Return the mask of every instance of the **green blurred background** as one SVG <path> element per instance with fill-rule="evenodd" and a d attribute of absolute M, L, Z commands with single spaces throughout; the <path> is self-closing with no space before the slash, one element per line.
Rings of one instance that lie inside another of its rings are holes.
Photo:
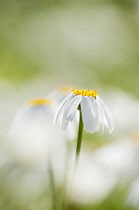
<path fill-rule="evenodd" d="M 139 89 L 139 0 L 87 0 L 83 1 L 77 0 L 0 0 L 0 74 L 1 100 L 12 101 L 12 105 L 8 103 L 2 111 L 7 112 L 8 119 L 12 119 L 14 111 L 31 96 L 44 95 L 57 86 L 71 84 L 85 88 L 95 89 L 99 88 L 100 92 L 106 91 L 111 92 L 124 92 L 138 101 Z M 0 210 L 20 210 L 24 209 L 29 210 L 40 210 L 47 209 L 47 205 L 45 202 L 45 192 L 42 193 L 40 197 L 22 203 L 18 201 L 12 190 L 8 188 L 7 179 L 5 179 L 5 174 L 10 173 L 10 166 L 6 166 L 6 171 L 2 168 L 0 176 L 1 180 L 0 189 Z M 121 210 L 136 209 L 136 207 L 128 207 L 124 205 L 126 186 L 123 190 L 118 185 L 112 194 L 106 199 L 96 204 L 91 204 L 84 206 L 73 205 L 70 209 L 107 210 Z M 101 140 L 99 142 L 99 136 L 96 136 L 96 143 L 94 140 L 94 148 L 103 144 Z M 3 133 L 1 134 L 1 152 L 5 149 Z M 8 127 L 5 121 L 4 133 L 8 128 L 11 122 L 8 121 Z M 92 135 L 86 134 L 86 138 L 88 142 Z M 12 91 L 17 93 L 14 95 L 7 94 Z M 10 109 L 14 110 L 12 114 Z"/>
<path fill-rule="evenodd" d="M 121 88 L 137 96 L 138 94 L 138 70 L 139 62 L 138 41 L 139 37 L 138 22 L 138 1 L 128 0 L 124 0 L 120 1 L 116 0 L 96 1 L 61 1 L 63 0 L 51 1 L 21 1 L 4 1 L 0 0 L 0 40 L 1 52 L 0 56 L 1 60 L 1 77 L 10 80 L 10 82 L 21 85 L 28 80 L 33 79 L 38 76 L 45 77 L 46 81 L 57 79 L 56 83 L 63 81 L 70 83 L 81 84 L 85 86 L 94 86 L 101 84 L 102 86 L 117 87 Z"/>

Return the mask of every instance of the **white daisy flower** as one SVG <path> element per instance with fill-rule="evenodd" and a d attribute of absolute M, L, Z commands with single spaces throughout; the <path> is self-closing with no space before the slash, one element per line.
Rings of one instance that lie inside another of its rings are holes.
<path fill-rule="evenodd" d="M 27 163 L 31 162 L 32 163 L 39 163 L 45 161 L 52 154 L 56 154 L 57 149 L 61 148 L 65 139 L 65 138 L 62 131 L 60 131 L 58 127 L 54 126 L 53 123 L 52 118 L 53 120 L 54 113 L 52 109 L 52 101 L 47 99 L 34 99 L 32 100 L 31 100 L 27 103 L 18 111 L 17 112 L 10 129 L 9 134 L 9 140 L 10 140 L 9 144 L 11 149 L 11 153 L 14 154 L 17 158 L 23 162 Z"/>
<path fill-rule="evenodd" d="M 73 90 L 71 94 L 69 94 L 61 104 L 59 108 L 55 117 L 54 121 L 55 125 L 60 119 L 61 121 L 63 129 L 67 127 L 69 122 L 73 120 L 76 114 L 79 107 L 80 107 L 82 115 L 84 127 L 87 132 L 93 133 L 96 131 L 100 130 L 101 126 L 103 131 L 105 125 L 108 129 L 110 133 L 112 132 L 114 128 L 114 124 L 113 119 L 111 113 L 109 109 L 98 95 L 98 92 L 94 90 Z"/>

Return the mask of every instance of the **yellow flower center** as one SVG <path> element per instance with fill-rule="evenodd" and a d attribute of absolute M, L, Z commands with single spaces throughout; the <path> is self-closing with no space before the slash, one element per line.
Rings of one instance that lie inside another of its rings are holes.
<path fill-rule="evenodd" d="M 73 93 L 76 95 L 88 96 L 95 97 L 99 94 L 98 93 L 96 90 L 73 90 Z"/>
<path fill-rule="evenodd" d="M 34 105 L 50 105 L 52 101 L 50 100 L 45 99 L 41 98 L 42 99 L 33 99 L 29 101 L 29 104 Z"/>

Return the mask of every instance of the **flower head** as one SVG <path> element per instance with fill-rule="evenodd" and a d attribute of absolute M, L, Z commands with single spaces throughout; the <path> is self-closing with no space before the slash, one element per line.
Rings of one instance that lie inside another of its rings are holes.
<path fill-rule="evenodd" d="M 71 94 L 69 94 L 61 104 L 55 117 L 54 123 L 57 123 L 61 119 L 62 127 L 65 128 L 68 126 L 69 121 L 73 120 L 78 109 L 80 107 L 82 115 L 84 127 L 87 132 L 93 133 L 101 128 L 101 126 L 104 131 L 104 125 L 108 128 L 110 133 L 113 131 L 114 127 L 113 119 L 111 113 L 108 108 L 98 95 L 98 92 L 95 90 L 73 90 Z"/>
<path fill-rule="evenodd" d="M 35 106 L 44 105 L 49 105 L 53 102 L 52 101 L 47 99 L 41 98 L 39 99 L 32 99 L 27 102 L 31 105 L 37 105 Z"/>
<path fill-rule="evenodd" d="M 56 154 L 56 152 L 59 148 L 60 147 L 61 148 L 65 138 L 63 132 L 59 130 L 59 128 L 55 126 L 54 126 L 52 121 L 54 113 L 52 107 L 52 105 L 53 101 L 49 99 L 41 98 L 37 99 L 32 99 L 27 102 L 23 107 L 18 110 L 12 123 L 10 128 L 9 135 L 10 144 L 11 148 L 11 152 L 13 152 L 18 159 L 26 163 L 39 163 L 45 161 L 52 154 Z"/>

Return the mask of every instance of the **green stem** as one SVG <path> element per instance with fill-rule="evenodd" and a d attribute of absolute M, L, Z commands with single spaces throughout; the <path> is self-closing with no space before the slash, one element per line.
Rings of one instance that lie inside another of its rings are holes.
<path fill-rule="evenodd" d="M 56 204 L 56 193 L 55 184 L 53 170 L 51 160 L 49 159 L 48 163 L 49 177 L 50 188 L 51 192 L 52 200 L 52 210 L 56 210 L 57 209 Z"/>
<path fill-rule="evenodd" d="M 74 167 L 73 175 L 72 176 L 72 180 L 74 177 L 77 166 L 80 154 L 82 140 L 83 130 L 83 125 L 82 114 L 80 105 L 78 109 L 80 113 L 79 119 L 79 123 L 78 136 L 77 140 L 76 153 Z M 69 194 L 68 198 L 69 197 L 68 201 L 70 200 L 70 198 L 71 192 L 67 193 Z M 68 202 L 67 202 L 66 210 L 67 208 L 68 210 L 69 202 Z"/>
<path fill-rule="evenodd" d="M 77 142 L 76 151 L 75 164 L 75 168 L 78 163 L 80 153 L 82 140 L 83 130 L 83 125 L 82 114 L 80 106 L 79 108 L 80 115 L 79 120 L 79 124 L 78 135 Z"/>

